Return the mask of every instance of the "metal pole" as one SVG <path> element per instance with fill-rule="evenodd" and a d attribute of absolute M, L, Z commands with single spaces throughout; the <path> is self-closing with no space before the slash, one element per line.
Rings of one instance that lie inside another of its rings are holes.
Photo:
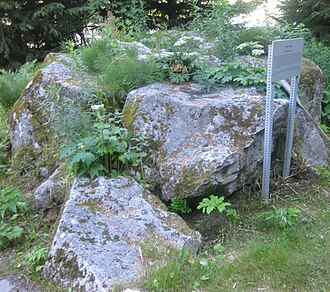
<path fill-rule="evenodd" d="M 272 61 L 273 49 L 272 44 L 269 48 L 268 64 L 267 81 L 266 107 L 265 125 L 264 142 L 264 149 L 263 170 L 262 193 L 262 197 L 265 199 L 269 199 L 270 174 L 271 164 L 272 143 L 273 121 L 273 111 L 274 99 L 275 85 L 272 81 Z"/>
<path fill-rule="evenodd" d="M 291 158 L 292 148 L 293 144 L 294 130 L 295 115 L 296 109 L 296 101 L 298 80 L 297 76 L 291 77 L 290 96 L 289 111 L 287 131 L 286 139 L 285 152 L 284 160 L 283 177 L 284 178 L 288 177 L 290 172 Z"/>

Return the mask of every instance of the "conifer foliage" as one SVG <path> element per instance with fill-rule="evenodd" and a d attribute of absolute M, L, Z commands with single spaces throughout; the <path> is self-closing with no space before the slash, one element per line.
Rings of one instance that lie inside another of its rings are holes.
<path fill-rule="evenodd" d="M 297 24 L 302 23 L 306 25 L 313 33 L 317 38 L 321 39 L 330 43 L 330 0 L 284 0 L 282 4 L 281 8 L 283 12 L 283 19 L 288 22 Z"/>
<path fill-rule="evenodd" d="M 95 13 L 106 6 L 108 1 L 102 0 L 62 0 L 58 1 L 54 0 L 20 0 L 16 1 L 10 0 L 2 0 L 0 3 L 0 67 L 10 66 L 15 66 L 15 63 L 21 63 L 37 58 L 42 58 L 53 49 L 59 47 L 61 42 L 73 38 L 75 34 L 81 35 L 83 40 L 83 30 L 88 24 Z"/>

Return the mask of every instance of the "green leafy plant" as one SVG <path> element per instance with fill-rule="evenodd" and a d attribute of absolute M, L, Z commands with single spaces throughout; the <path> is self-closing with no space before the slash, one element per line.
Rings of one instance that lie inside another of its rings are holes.
<path fill-rule="evenodd" d="M 321 181 L 322 185 L 326 186 L 326 187 L 330 186 L 330 168 L 328 167 L 316 166 L 316 173 L 319 177 Z"/>
<path fill-rule="evenodd" d="M 230 203 L 226 202 L 224 202 L 224 197 L 219 197 L 211 194 L 209 198 L 205 198 L 201 201 L 197 207 L 198 211 L 199 210 L 201 209 L 203 213 L 209 214 L 213 211 L 217 209 L 219 213 L 223 213 L 226 209 L 227 207 L 231 205 Z"/>
<path fill-rule="evenodd" d="M 35 59 L 35 61 L 29 62 L 25 64 L 15 71 L 0 69 L 0 103 L 3 107 L 5 111 L 8 111 L 14 104 L 21 94 L 24 89 L 32 78 L 34 74 L 41 66 L 37 64 Z"/>
<path fill-rule="evenodd" d="M 121 114 L 117 113 L 104 116 L 100 116 L 100 120 L 94 124 L 89 134 L 82 138 L 71 141 L 62 146 L 58 156 L 62 159 L 66 159 L 66 163 L 68 168 L 69 173 L 79 176 L 88 175 L 92 178 L 100 175 L 117 176 L 123 173 L 123 171 L 128 170 L 132 167 L 136 167 L 141 166 L 143 157 L 147 154 L 142 151 L 143 141 L 134 137 L 122 125 Z"/>
<path fill-rule="evenodd" d="M 179 213 L 187 214 L 192 212 L 192 210 L 188 205 L 187 200 L 185 199 L 174 198 L 173 200 L 172 198 L 171 204 L 170 206 L 173 211 Z"/>
<path fill-rule="evenodd" d="M 176 53 L 168 57 L 163 57 L 158 60 L 158 65 L 161 70 L 165 72 L 165 77 L 173 83 L 179 84 L 188 81 L 191 77 L 191 73 L 195 71 L 196 66 L 191 57 L 185 54 L 180 53 Z"/>
<path fill-rule="evenodd" d="M 24 231 L 22 227 L 16 225 L 12 226 L 2 221 L 0 223 L 0 250 L 5 248 L 8 246 L 17 242 L 21 239 L 24 234 Z"/>
<path fill-rule="evenodd" d="M 209 92 L 210 88 L 218 84 L 219 85 L 228 83 L 232 83 L 244 86 L 256 86 L 257 90 L 264 91 L 266 87 L 266 72 L 264 68 L 254 68 L 251 66 L 246 65 L 241 62 L 237 61 L 232 61 L 220 67 L 211 66 L 206 64 L 201 64 L 193 75 L 193 79 L 197 82 L 206 86 Z"/>
<path fill-rule="evenodd" d="M 0 249 L 4 249 L 8 246 L 17 242 L 22 238 L 24 234 L 24 230 L 17 222 L 19 217 L 23 216 L 28 209 L 28 203 L 26 199 L 22 196 L 20 192 L 14 189 L 10 188 L 5 188 L 0 191 L 0 215 L 1 219 L 0 224 Z"/>
<path fill-rule="evenodd" d="M 44 266 L 44 263 L 47 257 L 48 249 L 48 248 L 37 246 L 31 251 L 32 252 L 27 253 L 24 257 L 23 263 L 31 268 L 32 268 L 33 272 L 40 273 L 42 270 Z"/>
<path fill-rule="evenodd" d="M 5 217 L 14 216 L 15 216 L 16 219 L 19 214 L 23 213 L 28 210 L 28 203 L 27 201 L 22 195 L 19 191 L 11 188 L 5 188 L 0 191 L 0 216 L 3 221 Z"/>
<path fill-rule="evenodd" d="M 214 42 L 214 45 L 211 50 L 212 54 L 217 56 L 222 60 L 231 59 L 235 55 L 236 47 L 238 44 L 238 40 L 235 31 L 237 30 L 237 26 L 233 25 L 231 19 L 234 15 L 234 11 L 230 5 L 228 1 L 212 1 L 212 2 L 208 9 L 202 10 L 195 10 L 195 18 L 191 21 L 190 26 L 192 29 L 197 30 L 201 32 L 205 35 L 207 40 Z"/>
<path fill-rule="evenodd" d="M 263 219 L 267 222 L 270 222 L 277 226 L 282 230 L 287 230 L 291 227 L 297 224 L 297 219 L 301 212 L 300 208 L 295 206 L 294 207 L 284 208 L 273 206 L 273 210 L 268 212 L 264 213 L 265 218 Z"/>

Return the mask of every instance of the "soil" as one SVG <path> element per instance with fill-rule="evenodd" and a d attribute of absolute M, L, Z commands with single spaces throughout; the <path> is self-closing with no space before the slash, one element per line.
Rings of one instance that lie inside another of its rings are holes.
<path fill-rule="evenodd" d="M 31 282 L 28 278 L 23 275 L 19 273 L 14 272 L 10 271 L 9 273 L 10 258 L 10 255 L 4 255 L 0 254 L 0 291 L 3 292 L 28 292 L 39 292 L 41 291 L 35 283 Z"/>

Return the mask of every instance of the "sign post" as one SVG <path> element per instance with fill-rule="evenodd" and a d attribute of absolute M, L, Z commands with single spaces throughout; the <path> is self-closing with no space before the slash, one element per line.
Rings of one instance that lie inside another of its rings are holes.
<path fill-rule="evenodd" d="M 304 41 L 303 38 L 273 41 L 272 45 L 269 46 L 268 62 L 267 83 L 266 105 L 265 124 L 264 149 L 263 171 L 262 192 L 262 197 L 265 199 L 269 199 L 270 172 L 271 166 L 272 141 L 273 123 L 273 114 L 275 86 L 275 82 L 291 77 L 289 113 L 285 151 L 284 167 L 283 172 L 283 177 L 289 176 L 294 129 L 294 124 L 296 104 L 297 89 L 298 77 L 301 72 L 301 66 L 303 45 Z"/>

